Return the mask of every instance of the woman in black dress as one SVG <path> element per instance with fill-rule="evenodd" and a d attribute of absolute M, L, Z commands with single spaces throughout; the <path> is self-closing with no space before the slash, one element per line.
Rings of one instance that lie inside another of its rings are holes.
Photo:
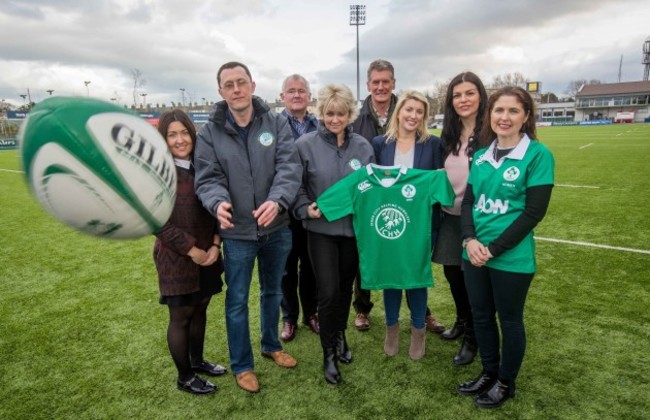
<path fill-rule="evenodd" d="M 216 386 L 194 374 L 198 372 L 213 376 L 223 375 L 227 371 L 224 367 L 204 360 L 203 351 L 206 323 L 206 312 L 212 295 L 221 292 L 223 263 L 220 252 L 221 240 L 216 231 L 216 219 L 205 210 L 195 194 L 194 186 L 193 150 L 196 139 L 196 130 L 191 120 L 185 112 L 177 109 L 164 113 L 160 118 L 158 128 L 174 158 L 178 178 L 176 202 L 169 220 L 156 235 L 153 254 L 159 280 L 160 303 L 168 306 L 170 317 L 167 333 L 168 346 L 178 372 L 177 389 L 195 394 L 206 394 L 216 391 Z"/>

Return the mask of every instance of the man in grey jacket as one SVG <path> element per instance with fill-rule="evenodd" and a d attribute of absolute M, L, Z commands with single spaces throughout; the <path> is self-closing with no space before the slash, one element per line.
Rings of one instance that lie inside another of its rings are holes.
<path fill-rule="evenodd" d="M 194 162 L 196 172 L 195 183 L 197 195 L 206 209 L 217 217 L 224 246 L 226 293 L 225 306 L 227 336 L 232 370 L 240 387 L 249 392 L 259 392 L 259 384 L 255 375 L 249 328 L 248 300 L 254 265 L 257 257 L 260 288 L 261 355 L 272 359 L 277 365 L 288 368 L 296 367 L 296 360 L 284 351 L 278 339 L 278 326 L 280 302 L 282 298 L 281 280 L 288 254 L 291 248 L 291 233 L 288 227 L 289 219 L 286 211 L 293 202 L 300 184 L 301 165 L 295 149 L 293 137 L 286 118 L 272 112 L 262 100 L 254 95 L 255 83 L 248 68 L 242 63 L 230 62 L 221 66 L 217 74 L 220 95 L 224 100 L 213 106 L 208 123 L 198 131 Z"/>

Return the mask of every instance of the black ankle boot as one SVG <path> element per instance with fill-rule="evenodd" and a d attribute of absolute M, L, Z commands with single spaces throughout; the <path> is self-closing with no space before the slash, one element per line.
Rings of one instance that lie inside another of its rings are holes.
<path fill-rule="evenodd" d="M 323 370 L 325 379 L 328 383 L 332 384 L 336 384 L 340 383 L 341 379 L 340 371 L 339 371 L 337 363 L 337 357 L 335 348 L 331 348 L 323 347 L 324 360 L 323 361 Z"/>
<path fill-rule="evenodd" d="M 515 394 L 515 386 L 514 381 L 509 381 L 498 379 L 490 389 L 478 395 L 475 401 L 475 405 L 480 408 L 498 408 L 506 401 L 511 398 L 514 398 Z"/>
<path fill-rule="evenodd" d="M 454 340 L 460 337 L 464 333 L 465 327 L 465 322 L 463 319 L 457 318 L 456 322 L 453 325 L 450 329 L 444 331 L 440 336 L 443 340 Z"/>
<path fill-rule="evenodd" d="M 478 395 L 490 389 L 494 384 L 497 380 L 497 375 L 483 370 L 479 376 L 472 380 L 461 384 L 457 387 L 457 392 L 463 395 L 469 396 L 473 396 Z"/>
<path fill-rule="evenodd" d="M 345 335 L 345 331 L 338 331 L 336 334 L 336 353 L 339 361 L 343 363 L 348 364 L 352 362 L 352 354 L 347 344 Z"/>
<path fill-rule="evenodd" d="M 462 343 L 460 348 L 452 360 L 455 365 L 465 365 L 469 364 L 473 362 L 477 353 L 478 348 L 475 337 L 473 329 L 469 328 L 466 328 Z"/>

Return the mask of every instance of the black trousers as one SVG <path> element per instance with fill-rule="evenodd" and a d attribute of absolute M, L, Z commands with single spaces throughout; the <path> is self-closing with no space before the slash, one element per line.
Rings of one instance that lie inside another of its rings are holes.
<path fill-rule="evenodd" d="M 300 306 L 302 306 L 302 313 L 303 323 L 307 323 L 309 318 L 317 312 L 316 282 L 307 247 L 307 233 L 300 222 L 292 218 L 290 226 L 292 234 L 292 249 L 287 259 L 285 270 L 282 280 L 282 289 L 283 297 L 281 302 L 281 306 L 283 313 L 283 321 L 297 324 L 300 312 Z"/>
<path fill-rule="evenodd" d="M 455 304 L 457 320 L 463 320 L 466 328 L 473 329 L 473 322 L 470 304 L 464 279 L 464 275 L 461 266 L 451 265 L 444 265 L 443 268 L 444 274 L 450 286 L 450 290 Z"/>
<path fill-rule="evenodd" d="M 320 328 L 320 338 L 322 346 L 330 348 L 335 346 L 336 342 L 335 333 L 346 329 L 351 303 L 353 282 L 358 269 L 359 258 L 355 238 L 325 235 L 312 232 L 308 232 L 308 249 L 316 279 L 318 308 Z"/>
<path fill-rule="evenodd" d="M 523 316 L 525 301 L 534 273 L 526 274 L 509 272 L 486 267 L 475 267 L 468 260 L 463 260 L 464 278 L 473 316 L 474 328 L 483 367 L 486 371 L 497 374 L 500 379 L 515 381 L 523 360 L 526 346 L 526 337 Z M 501 341 L 496 318 L 497 313 L 501 330 Z"/>
<path fill-rule="evenodd" d="M 354 299 L 353 304 L 356 313 L 360 313 L 369 314 L 374 304 L 371 300 L 371 291 L 361 288 L 361 275 L 359 271 L 358 271 L 355 277 L 354 284 Z"/>

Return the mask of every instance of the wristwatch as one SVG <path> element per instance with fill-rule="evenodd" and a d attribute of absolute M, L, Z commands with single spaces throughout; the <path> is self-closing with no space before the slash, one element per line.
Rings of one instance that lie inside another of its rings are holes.
<path fill-rule="evenodd" d="M 462 244 L 462 248 L 466 248 L 467 244 L 472 240 L 474 240 L 477 238 L 473 237 L 470 237 L 463 239 Z"/>
<path fill-rule="evenodd" d="M 285 210 L 278 202 L 275 202 L 275 203 L 277 207 L 278 214 L 282 214 L 286 211 Z"/>

